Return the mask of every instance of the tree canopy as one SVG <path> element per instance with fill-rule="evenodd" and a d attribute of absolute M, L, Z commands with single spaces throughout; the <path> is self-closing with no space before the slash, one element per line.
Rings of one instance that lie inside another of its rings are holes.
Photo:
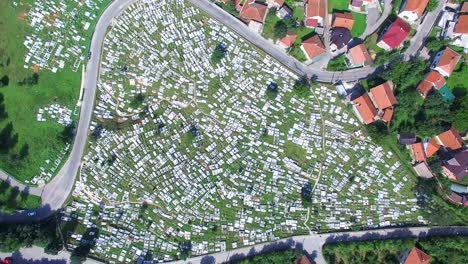
<path fill-rule="evenodd" d="M 226 48 L 224 44 L 223 43 L 219 43 L 215 48 L 210 59 L 211 63 L 213 64 L 217 64 L 221 62 L 221 60 L 225 57 L 226 53 Z"/>

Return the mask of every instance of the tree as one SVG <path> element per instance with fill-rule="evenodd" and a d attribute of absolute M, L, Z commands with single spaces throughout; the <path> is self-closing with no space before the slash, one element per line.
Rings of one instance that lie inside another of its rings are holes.
<path fill-rule="evenodd" d="M 274 26 L 274 35 L 275 39 L 280 39 L 285 37 L 288 31 L 288 27 L 286 23 L 282 20 L 279 20 Z"/>
<path fill-rule="evenodd" d="M 278 85 L 276 83 L 272 82 L 267 86 L 266 94 L 269 99 L 274 100 L 276 97 L 278 93 Z"/>
<path fill-rule="evenodd" d="M 433 37 L 429 37 L 427 40 L 426 44 L 426 48 L 430 50 L 431 51 L 438 51 L 445 47 L 450 42 L 447 38 L 447 40 L 440 40 L 439 38 Z"/>
<path fill-rule="evenodd" d="M 465 92 L 465 94 L 458 97 L 457 98 L 454 102 L 451 107 L 451 115 L 453 118 L 453 126 L 461 133 L 468 131 L 468 93 Z"/>
<path fill-rule="evenodd" d="M 221 62 L 221 60 L 225 57 L 226 53 L 226 48 L 224 44 L 223 43 L 219 43 L 215 48 L 212 54 L 210 59 L 211 63 L 215 65 Z"/>
<path fill-rule="evenodd" d="M 1 92 L 0 94 L 0 121 L 6 118 L 7 116 L 8 118 L 8 115 L 5 109 L 4 100 L 4 96 Z"/>
<path fill-rule="evenodd" d="M 438 7 L 439 1 L 440 0 L 429 0 L 428 5 L 427 3 L 426 11 L 429 12 L 433 11 Z"/>
<path fill-rule="evenodd" d="M 12 122 L 9 122 L 0 132 L 0 152 L 7 153 L 15 146 L 18 140 L 18 134 L 13 134 L 13 126 Z"/>
<path fill-rule="evenodd" d="M 29 154 L 29 146 L 26 142 L 22 147 L 19 152 L 19 158 L 20 160 L 24 160 Z"/>
<path fill-rule="evenodd" d="M 385 80 L 389 80 L 393 81 L 401 92 L 411 87 L 414 87 L 423 79 L 425 70 L 426 70 L 428 65 L 427 61 L 420 59 L 414 59 L 409 62 L 403 61 L 398 62 L 393 65 L 389 70 L 385 71 L 381 74 L 381 78 Z"/>
<path fill-rule="evenodd" d="M 66 143 L 70 143 L 73 139 L 76 132 L 76 126 L 74 121 L 73 121 L 65 127 L 60 136 L 64 141 Z"/>
<path fill-rule="evenodd" d="M 293 90 L 296 95 L 301 98 L 307 98 L 310 96 L 311 92 L 309 83 L 307 79 L 308 78 L 302 77 L 298 79 L 297 79 L 293 87 Z"/>

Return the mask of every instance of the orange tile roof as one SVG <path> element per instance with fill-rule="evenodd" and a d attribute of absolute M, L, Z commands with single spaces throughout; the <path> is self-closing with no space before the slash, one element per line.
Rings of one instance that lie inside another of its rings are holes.
<path fill-rule="evenodd" d="M 279 40 L 282 43 L 288 47 L 291 47 L 295 42 L 297 38 L 297 35 L 295 34 L 288 33 L 286 36 Z"/>
<path fill-rule="evenodd" d="M 266 5 L 259 3 L 255 2 L 255 0 L 250 0 L 244 4 L 240 13 L 240 15 L 244 18 L 262 23 L 265 17 L 268 8 Z"/>
<path fill-rule="evenodd" d="M 431 90 L 432 92 L 433 86 L 433 84 L 425 79 L 424 80 L 420 82 L 417 88 L 417 89 L 424 98 L 428 95 Z"/>
<path fill-rule="evenodd" d="M 468 14 L 464 14 L 459 16 L 459 19 L 455 27 L 454 32 L 455 33 L 464 34 L 468 34 Z"/>
<path fill-rule="evenodd" d="M 426 253 L 415 247 L 414 247 L 406 259 L 404 264 L 429 264 L 431 258 Z"/>
<path fill-rule="evenodd" d="M 371 98 L 367 95 L 369 94 L 364 94 L 353 101 L 357 110 L 362 118 L 365 124 L 369 124 L 373 122 L 374 122 L 374 118 L 377 114 L 377 111 L 370 99 Z"/>
<path fill-rule="evenodd" d="M 409 147 L 411 147 L 412 154 L 415 161 L 417 162 L 421 162 L 425 160 L 425 156 L 424 149 L 422 142 L 417 143 L 413 144 Z"/>
<path fill-rule="evenodd" d="M 446 81 L 444 76 L 438 72 L 433 70 L 429 73 L 429 75 L 424 79 L 426 80 L 434 85 L 435 88 L 439 90 L 445 85 Z"/>
<path fill-rule="evenodd" d="M 348 52 L 352 60 L 352 63 L 356 65 L 362 65 L 360 64 L 369 65 L 372 61 L 372 60 L 365 45 L 364 44 L 360 44 L 350 49 L 349 50 Z"/>
<path fill-rule="evenodd" d="M 390 107 L 396 104 L 398 102 L 397 101 L 393 93 L 392 87 L 390 82 L 386 82 L 382 84 L 371 89 L 370 88 L 370 93 L 372 97 L 374 102 L 378 108 L 382 110 L 386 108 Z"/>
<path fill-rule="evenodd" d="M 387 123 L 389 123 L 391 120 L 393 116 L 394 112 L 393 106 L 389 108 L 385 109 L 384 113 L 382 117 L 382 120 Z"/>
<path fill-rule="evenodd" d="M 310 260 L 304 255 L 299 259 L 296 259 L 294 263 L 297 264 L 311 264 Z"/>
<path fill-rule="evenodd" d="M 352 30 L 354 22 L 354 18 L 352 14 L 353 13 L 347 12 L 343 13 L 334 13 L 334 18 L 332 27 L 341 27 L 346 28 L 350 30 Z"/>
<path fill-rule="evenodd" d="M 438 67 L 446 72 L 450 75 L 453 71 L 454 69 L 461 57 L 461 55 L 448 47 L 444 50 L 444 51 L 437 65 L 437 67 Z"/>
<path fill-rule="evenodd" d="M 325 18 L 327 11 L 327 0 L 307 0 L 306 7 L 306 18 L 314 17 L 318 17 Z"/>
<path fill-rule="evenodd" d="M 306 52 L 309 58 L 311 59 L 316 57 L 326 52 L 326 49 L 322 41 L 318 35 L 314 35 L 314 36 L 302 41 L 301 45 Z"/>
<path fill-rule="evenodd" d="M 440 146 L 437 142 L 436 138 L 432 138 L 428 143 L 426 149 L 426 155 L 428 158 L 431 157 L 439 150 Z"/>
<path fill-rule="evenodd" d="M 455 150 L 459 149 L 463 147 L 463 141 L 460 135 L 457 130 L 453 127 L 451 129 L 442 133 L 437 136 L 441 144 L 446 148 L 451 150 Z"/>
<path fill-rule="evenodd" d="M 418 17 L 422 16 L 423 13 L 426 8 L 429 1 L 430 0 L 407 0 L 406 5 L 403 10 L 404 11 L 408 11 L 416 13 L 418 16 Z"/>

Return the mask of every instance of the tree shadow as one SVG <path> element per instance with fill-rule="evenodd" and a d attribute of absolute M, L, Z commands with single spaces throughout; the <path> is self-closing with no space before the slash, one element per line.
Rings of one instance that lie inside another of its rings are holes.
<path fill-rule="evenodd" d="M 55 259 L 51 260 L 46 258 L 36 259 L 30 259 L 24 258 L 22 254 L 18 251 L 17 251 L 13 253 L 11 257 L 13 263 L 30 264 L 65 264 L 67 263 L 66 259 Z"/>
<path fill-rule="evenodd" d="M 216 264 L 216 259 L 212 256 L 205 256 L 200 260 L 200 264 Z"/>

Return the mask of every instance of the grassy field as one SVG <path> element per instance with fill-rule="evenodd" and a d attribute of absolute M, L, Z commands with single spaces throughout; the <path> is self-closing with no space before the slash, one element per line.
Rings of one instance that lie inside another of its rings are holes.
<path fill-rule="evenodd" d="M 354 22 L 353 27 L 351 31 L 353 37 L 357 37 L 361 36 L 364 32 L 366 28 L 367 24 L 366 23 L 366 15 L 354 12 L 353 11 Z"/>
<path fill-rule="evenodd" d="M 28 193 L 18 191 L 17 189 L 12 188 L 4 181 L 0 181 L 0 212 L 4 212 L 8 213 L 17 210 L 27 209 L 31 209 L 39 207 L 41 203 L 41 198 L 37 196 L 26 194 Z"/>
<path fill-rule="evenodd" d="M 333 12 L 335 10 L 344 11 L 348 11 L 349 9 L 349 1 L 347 0 L 328 0 L 328 8 L 329 12 Z"/>
<path fill-rule="evenodd" d="M 348 69 L 348 67 L 345 60 L 345 55 L 342 55 L 338 56 L 329 61 L 328 65 L 327 66 L 327 70 L 332 71 L 344 71 Z"/>

